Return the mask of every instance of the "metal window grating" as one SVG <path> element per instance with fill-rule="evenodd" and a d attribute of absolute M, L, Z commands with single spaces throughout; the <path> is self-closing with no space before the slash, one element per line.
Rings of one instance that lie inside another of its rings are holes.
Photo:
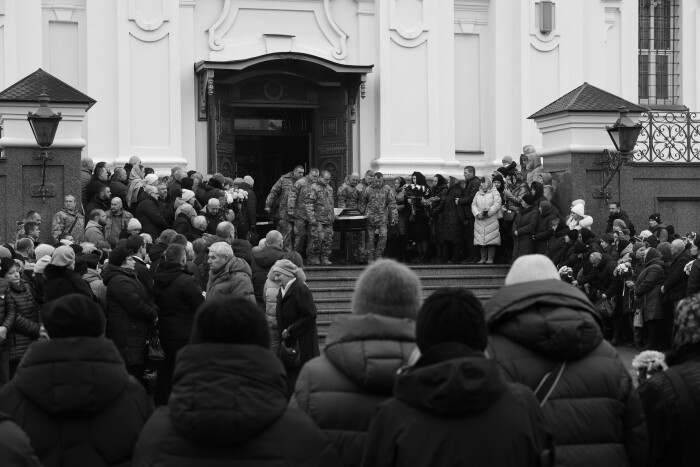
<path fill-rule="evenodd" d="M 680 84 L 679 67 L 679 0 L 639 0 L 639 63 L 638 72 L 639 100 L 640 104 L 650 106 L 657 106 L 678 105 Z"/>

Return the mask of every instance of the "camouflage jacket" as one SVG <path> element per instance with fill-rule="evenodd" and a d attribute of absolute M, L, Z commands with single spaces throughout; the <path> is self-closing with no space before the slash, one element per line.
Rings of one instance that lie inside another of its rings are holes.
<path fill-rule="evenodd" d="M 288 201 L 288 210 L 293 212 L 293 215 L 297 218 L 309 221 L 305 200 L 308 198 L 308 191 L 313 183 L 309 177 L 305 176 L 296 182 L 293 189 L 290 193 Z"/>
<path fill-rule="evenodd" d="M 359 184 L 357 186 L 353 187 L 347 184 L 343 184 L 338 190 L 338 208 L 357 209 L 359 200 L 360 192 L 358 188 Z"/>
<path fill-rule="evenodd" d="M 122 214 L 118 215 L 113 214 L 110 209 L 107 213 L 107 224 L 105 227 L 105 238 L 111 238 L 118 239 L 121 231 L 127 226 L 129 222 L 133 217 L 131 213 L 127 211 L 122 209 Z"/>
<path fill-rule="evenodd" d="M 73 238 L 75 243 L 81 243 L 84 239 L 85 220 L 83 215 L 79 213 L 70 213 L 64 209 L 62 209 L 53 216 L 52 223 L 52 234 L 55 241 L 57 242 L 60 235 L 65 232 L 70 234 Z M 77 220 L 74 225 L 73 224 L 77 215 Z M 74 227 L 71 229 L 71 225 Z"/>
<path fill-rule="evenodd" d="M 371 186 L 365 189 L 360 198 L 359 205 L 359 209 L 367 218 L 367 224 L 375 226 L 382 225 L 386 225 L 388 220 L 391 224 L 395 224 L 398 220 L 398 215 L 396 201 L 392 191 L 386 184 L 378 188 Z"/>
<path fill-rule="evenodd" d="M 335 218 L 334 209 L 334 199 L 333 188 L 329 185 L 324 186 L 318 183 L 313 183 L 306 191 L 305 205 L 306 207 L 306 214 L 309 221 L 313 223 L 332 224 Z"/>
<path fill-rule="evenodd" d="M 273 186 L 266 199 L 265 205 L 265 209 L 269 209 L 271 215 L 275 220 L 280 219 L 289 220 L 291 212 L 288 208 L 288 199 L 291 193 L 294 189 L 294 185 L 295 181 L 293 177 L 293 172 L 289 172 L 289 173 L 282 175 Z"/>

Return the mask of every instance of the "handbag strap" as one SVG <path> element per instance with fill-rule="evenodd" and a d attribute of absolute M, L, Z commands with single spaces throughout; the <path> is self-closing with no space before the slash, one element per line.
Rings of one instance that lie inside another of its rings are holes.
<path fill-rule="evenodd" d="M 559 381 L 566 366 L 566 362 L 562 361 L 555 366 L 550 372 L 546 373 L 534 391 L 534 395 L 540 400 L 540 407 L 543 407 L 549 398 Z"/>

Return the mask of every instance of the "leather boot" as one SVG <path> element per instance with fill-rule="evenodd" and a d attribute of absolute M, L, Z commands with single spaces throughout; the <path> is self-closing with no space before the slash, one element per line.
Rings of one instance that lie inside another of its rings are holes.
<path fill-rule="evenodd" d="M 476 263 L 478 264 L 482 264 L 486 263 L 487 259 L 487 247 L 483 246 L 481 247 L 480 248 L 481 256 L 481 260 Z"/>
<path fill-rule="evenodd" d="M 494 262 L 495 253 L 496 247 L 492 246 L 489 246 L 488 249 L 488 258 L 486 262 L 486 264 L 493 264 Z"/>

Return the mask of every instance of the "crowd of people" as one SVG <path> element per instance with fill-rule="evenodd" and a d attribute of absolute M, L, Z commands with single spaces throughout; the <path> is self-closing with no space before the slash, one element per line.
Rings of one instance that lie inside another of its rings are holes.
<path fill-rule="evenodd" d="M 172 177 L 158 178 L 134 158 L 109 176 L 104 166 L 85 159 L 83 199 L 66 195 L 63 209 L 52 217 L 52 241 L 42 243 L 41 215 L 31 211 L 18 226 L 17 237 L 0 248 L 0 457 L 3 465 L 216 465 L 225 464 L 349 466 L 496 465 L 531 466 L 694 465 L 698 456 L 693 438 L 700 428 L 700 370 L 699 240 L 694 234 L 681 238 L 655 214 L 649 215 L 649 229 L 638 233 L 618 203 L 611 203 L 606 234 L 596 237 L 584 203 L 575 200 L 565 220 L 539 193 L 536 180 L 530 193 L 511 189 L 520 176 L 509 159 L 494 177 L 476 177 L 474 169 L 467 166 L 464 179 L 435 176 L 431 185 L 416 171 L 410 185 L 398 178 L 390 189 L 380 173 L 352 174 L 334 196 L 329 172 L 299 167 L 279 178 L 263 206 L 277 226 L 256 243 L 253 179 L 231 180 L 215 174 L 205 183 L 199 174 L 173 168 Z M 367 229 L 347 234 L 356 262 L 371 262 L 355 283 L 350 314 L 334 320 L 320 349 L 315 301 L 304 272 L 306 265 L 328 266 L 335 206 L 365 215 Z M 491 263 L 507 256 L 513 261 L 503 286 L 485 305 L 467 288 L 441 288 L 423 300 L 420 279 L 403 263 L 382 256 L 398 252 L 402 261 L 413 247 L 424 258 L 433 253 L 455 261 L 474 253 L 476 262 Z M 634 380 L 613 347 L 628 340 L 641 348 L 668 352 L 651 354 Z"/>

